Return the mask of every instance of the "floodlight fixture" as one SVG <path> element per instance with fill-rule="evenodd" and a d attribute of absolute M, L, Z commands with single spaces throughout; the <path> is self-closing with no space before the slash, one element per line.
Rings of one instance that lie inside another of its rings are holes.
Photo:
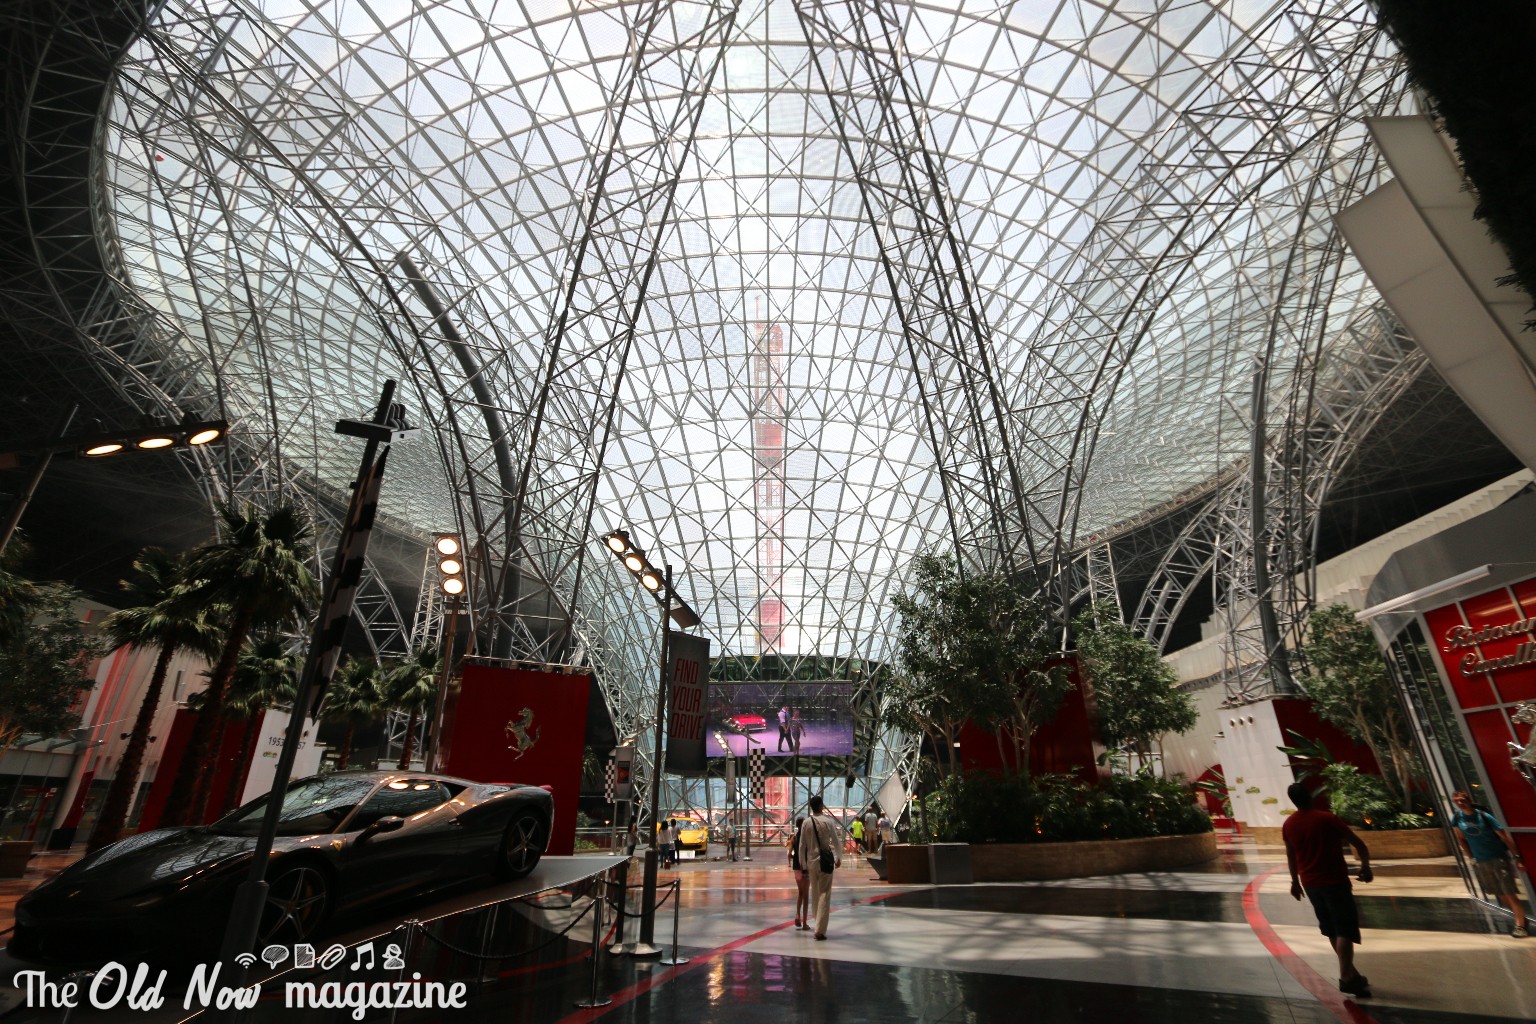
<path fill-rule="evenodd" d="M 669 620 L 682 628 L 699 625 L 699 618 L 673 590 L 672 566 L 666 565 L 664 572 L 651 564 L 626 530 L 614 530 L 602 536 L 604 543 L 638 580 L 644 589 L 652 593 L 662 606 L 661 629 L 661 678 L 657 687 L 653 776 L 650 783 L 649 808 L 651 823 L 659 822 L 660 776 L 665 772 L 665 754 L 663 748 L 663 723 L 666 717 L 668 682 L 668 646 Z M 643 873 L 639 941 L 632 944 L 626 943 L 627 951 L 637 956 L 652 955 L 661 951 L 653 945 L 657 883 L 656 843 L 647 845 Z"/>
<path fill-rule="evenodd" d="M 77 404 L 61 420 L 51 436 L 0 442 L 0 468 L 15 468 L 23 456 L 32 457 L 34 463 L 30 477 L 6 520 L 0 526 L 0 552 L 5 549 L 46 470 L 55 456 L 74 456 L 99 460 L 130 451 L 174 450 L 186 446 L 206 444 L 225 437 L 229 425 L 224 420 L 200 421 L 185 419 L 179 423 L 141 423 L 137 429 L 72 433 L 70 427 L 78 410 Z"/>
<path fill-rule="evenodd" d="M 439 585 L 443 592 L 456 598 L 465 592 L 466 586 L 464 577 L 465 565 L 461 555 L 462 543 L 457 534 L 441 533 L 434 536 L 433 546 L 437 559 L 437 569 L 440 575 Z"/>

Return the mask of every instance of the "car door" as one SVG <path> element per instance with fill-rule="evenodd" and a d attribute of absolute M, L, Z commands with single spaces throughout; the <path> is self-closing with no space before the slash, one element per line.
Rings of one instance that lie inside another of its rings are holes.
<path fill-rule="evenodd" d="M 359 905 L 400 899 L 436 888 L 452 879 L 452 868 L 463 851 L 463 838 L 451 789 L 436 779 L 411 777 L 387 780 L 358 808 L 343 829 L 348 847 L 343 856 L 347 903 Z M 399 830 L 369 832 L 369 826 L 389 816 L 404 819 Z"/>

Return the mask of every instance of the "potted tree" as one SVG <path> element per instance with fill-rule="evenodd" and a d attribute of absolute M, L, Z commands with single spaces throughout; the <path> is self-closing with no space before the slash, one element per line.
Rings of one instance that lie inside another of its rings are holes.
<path fill-rule="evenodd" d="M 925 735 L 940 769 L 941 787 L 965 785 L 955 742 L 967 721 L 992 730 L 1006 775 L 1028 777 L 1030 741 L 1040 726 L 1052 719 L 1071 682 L 1063 666 L 1050 665 L 1056 634 L 1048 607 L 1039 598 L 1030 597 L 1001 572 L 962 572 L 954 559 L 925 553 L 914 560 L 911 589 L 891 599 L 901 619 L 897 635 L 897 667 L 882 699 L 881 714 L 885 726 Z M 929 843 L 928 879 L 970 880 L 971 875 L 968 843 Z M 907 861 L 916 855 L 893 843 L 887 850 L 887 875 L 893 882 L 908 877 Z"/>
<path fill-rule="evenodd" d="M 66 733 L 79 722 L 72 710 L 81 692 L 94 684 L 85 670 L 102 649 L 98 639 L 87 634 L 72 608 L 79 594 L 61 583 L 37 584 L 10 571 L 21 549 L 12 547 L 9 558 L 0 563 L 0 753 L 28 737 L 46 739 Z M 0 875 L 20 876 L 34 845 L 30 841 L 0 843 Z"/>

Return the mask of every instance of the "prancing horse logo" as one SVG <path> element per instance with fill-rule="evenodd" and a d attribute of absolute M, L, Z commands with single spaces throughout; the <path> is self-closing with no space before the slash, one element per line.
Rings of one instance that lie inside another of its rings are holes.
<path fill-rule="evenodd" d="M 503 730 L 509 741 L 508 749 L 514 751 L 514 760 L 519 759 L 535 745 L 539 738 L 539 731 L 532 726 L 534 714 L 530 708 L 525 707 L 517 717 L 508 720 Z"/>
<path fill-rule="evenodd" d="M 1534 787 L 1536 787 L 1536 728 L 1533 729 L 1524 747 L 1518 742 L 1506 743 L 1512 767 Z M 1523 703 L 1517 706 L 1511 717 L 1514 722 L 1536 726 L 1536 703 Z"/>

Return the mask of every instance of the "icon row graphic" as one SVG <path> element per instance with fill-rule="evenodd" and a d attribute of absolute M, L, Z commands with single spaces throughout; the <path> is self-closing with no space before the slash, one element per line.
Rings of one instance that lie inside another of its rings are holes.
<path fill-rule="evenodd" d="M 317 955 L 315 947 L 308 943 L 298 943 L 291 947 L 292 967 L 301 969 L 318 967 L 323 970 L 335 969 L 347 957 L 348 947 L 338 943 L 332 945 Z M 258 956 L 249 952 L 240 954 L 234 959 L 243 967 L 253 966 L 258 959 L 266 962 L 273 970 L 290 959 L 290 947 L 282 944 L 272 944 L 265 947 Z M 350 970 L 372 970 L 375 966 L 374 942 L 368 941 L 355 947 L 356 956 L 350 966 Z M 404 970 L 403 947 L 390 942 L 384 949 L 381 967 L 386 970 Z"/>

